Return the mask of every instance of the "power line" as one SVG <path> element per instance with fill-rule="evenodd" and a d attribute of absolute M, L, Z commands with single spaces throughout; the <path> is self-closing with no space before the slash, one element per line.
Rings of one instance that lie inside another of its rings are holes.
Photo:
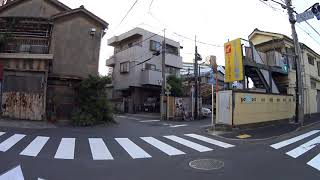
<path fill-rule="evenodd" d="M 196 42 L 201 44 L 217 47 L 225 47 L 222 45 L 212 44 L 210 43 L 199 41 L 197 40 Z M 180 34 L 175 32 L 173 32 L 174 34 L 185 39 L 192 41 L 193 41 L 195 40 L 191 38 Z"/>
<path fill-rule="evenodd" d="M 127 12 L 125 15 L 122 19 L 120 23 L 118 24 L 117 29 L 119 27 L 128 15 L 131 11 L 138 1 L 139 0 L 136 0 L 131 7 Z"/>
<path fill-rule="evenodd" d="M 154 1 L 155 0 L 151 0 L 151 2 L 149 6 L 149 13 L 151 10 L 152 5 Z"/>
<path fill-rule="evenodd" d="M 301 27 L 301 25 L 297 24 L 297 27 L 303 31 L 305 33 L 311 38 L 319 45 L 320 45 L 320 42 L 316 40 L 312 35 L 311 37 L 311 33 L 306 31 L 306 30 Z"/>

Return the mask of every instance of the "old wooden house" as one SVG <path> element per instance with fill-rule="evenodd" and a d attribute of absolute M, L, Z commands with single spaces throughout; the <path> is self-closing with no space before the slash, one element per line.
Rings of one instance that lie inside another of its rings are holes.
<path fill-rule="evenodd" d="M 69 119 L 75 102 L 75 96 L 74 85 L 90 74 L 94 75 L 98 75 L 99 54 L 101 41 L 108 26 L 106 22 L 89 11 L 82 6 L 76 9 L 72 9 L 56 0 L 13 0 L 0 7 L 0 64 L 3 68 L 1 99 L 1 107 L 2 115 L 6 117 L 18 119 L 45 120 L 49 116 L 54 115 L 58 119 Z"/>

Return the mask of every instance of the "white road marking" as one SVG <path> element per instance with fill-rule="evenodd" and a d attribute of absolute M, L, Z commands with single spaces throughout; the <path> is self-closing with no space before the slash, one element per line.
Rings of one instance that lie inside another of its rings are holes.
<path fill-rule="evenodd" d="M 4 141 L 0 144 L 0 151 L 5 152 L 8 150 L 17 143 L 23 138 L 27 135 L 21 134 L 16 134 L 12 136 L 11 137 Z"/>
<path fill-rule="evenodd" d="M 1 175 L 0 176 L 0 180 L 24 180 L 24 178 L 22 170 L 20 165 L 12 169 Z"/>
<path fill-rule="evenodd" d="M 75 138 L 62 138 L 62 139 L 56 153 L 54 158 L 59 159 L 74 159 L 75 142 Z"/>
<path fill-rule="evenodd" d="M 181 144 L 198 151 L 201 152 L 203 152 L 212 151 L 213 149 L 201 145 L 190 141 L 173 135 L 169 136 L 164 136 L 164 137 Z"/>
<path fill-rule="evenodd" d="M 320 171 L 320 154 L 317 155 L 317 156 L 310 160 L 307 164 L 316 169 Z"/>
<path fill-rule="evenodd" d="M 159 122 L 161 120 L 144 120 L 142 121 L 138 121 L 142 123 L 155 122 Z"/>
<path fill-rule="evenodd" d="M 317 137 L 300 146 L 286 153 L 288 155 L 294 158 L 296 158 L 308 151 L 317 146 L 320 142 L 320 136 Z"/>
<path fill-rule="evenodd" d="M 202 136 L 195 134 L 185 134 L 185 135 L 199 140 L 215 145 L 225 148 L 226 148 L 234 147 L 235 146 L 227 143 L 225 143 L 220 141 L 205 137 L 206 136 Z"/>
<path fill-rule="evenodd" d="M 107 147 L 102 138 L 88 138 L 89 142 L 93 159 L 94 160 L 113 160 L 113 157 Z"/>
<path fill-rule="evenodd" d="M 271 145 L 271 147 L 273 147 L 275 149 L 279 149 L 286 146 L 301 140 L 308 137 L 313 135 L 319 132 L 320 132 L 320 130 L 314 130 L 309 132 L 298 136 L 284 141 Z"/>
<path fill-rule="evenodd" d="M 0 132 L 0 136 L 4 135 L 6 133 L 4 132 Z"/>
<path fill-rule="evenodd" d="M 150 158 L 151 156 L 141 148 L 138 146 L 133 142 L 130 139 L 126 138 L 115 138 L 115 139 L 128 153 L 133 159 L 144 158 Z"/>
<path fill-rule="evenodd" d="M 180 155 L 185 154 L 185 153 L 171 146 L 156 139 L 152 137 L 139 137 L 143 140 L 160 150 L 170 156 L 176 155 Z"/>
<path fill-rule="evenodd" d="M 180 125 L 171 125 L 170 128 L 173 128 L 182 127 L 189 126 L 186 124 L 182 124 Z"/>
<path fill-rule="evenodd" d="M 38 155 L 39 154 L 41 150 L 47 142 L 49 139 L 49 137 L 46 137 L 38 136 L 19 154 L 21 155 L 30 156 L 34 157 Z"/>

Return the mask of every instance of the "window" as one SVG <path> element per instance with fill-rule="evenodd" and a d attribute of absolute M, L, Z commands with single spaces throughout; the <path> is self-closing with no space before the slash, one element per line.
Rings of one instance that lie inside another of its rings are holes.
<path fill-rule="evenodd" d="M 310 79 L 311 87 L 311 89 L 316 89 L 316 84 L 317 84 L 315 80 L 314 79 Z"/>
<path fill-rule="evenodd" d="M 314 65 L 315 58 L 314 58 L 310 56 L 308 56 L 308 61 L 310 65 Z"/>
<path fill-rule="evenodd" d="M 147 70 L 151 70 L 155 71 L 156 69 L 156 65 L 147 63 L 145 65 L 145 69 Z"/>
<path fill-rule="evenodd" d="M 166 44 L 166 53 L 177 55 L 179 55 L 178 48 L 168 44 Z"/>
<path fill-rule="evenodd" d="M 170 66 L 166 66 L 166 73 L 177 75 L 180 71 L 180 69 Z"/>
<path fill-rule="evenodd" d="M 129 62 L 123 62 L 125 63 L 120 63 L 120 73 L 128 73 L 129 71 Z"/>
<path fill-rule="evenodd" d="M 161 46 L 160 42 L 154 41 L 155 40 L 150 40 L 150 50 L 153 51 L 160 51 L 161 47 Z"/>
<path fill-rule="evenodd" d="M 319 77 L 320 75 L 320 61 L 318 62 L 317 63 L 318 75 Z"/>

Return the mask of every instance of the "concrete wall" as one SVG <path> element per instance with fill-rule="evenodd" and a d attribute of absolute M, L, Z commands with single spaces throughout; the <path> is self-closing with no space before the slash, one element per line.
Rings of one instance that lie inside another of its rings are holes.
<path fill-rule="evenodd" d="M 233 123 L 233 125 L 240 125 L 258 123 L 278 120 L 285 119 L 289 119 L 293 117 L 295 113 L 295 103 L 293 100 L 293 96 L 274 95 L 264 94 L 242 93 L 235 93 Z"/>
<path fill-rule="evenodd" d="M 74 15 L 58 19 L 54 23 L 54 25 L 51 44 L 50 53 L 54 54 L 53 67 L 52 73 L 56 74 L 60 74 L 71 75 L 82 77 L 86 77 L 90 74 L 98 74 L 99 55 L 100 49 L 100 45 L 103 31 L 102 28 L 90 20 L 86 17 L 80 14 L 74 14 Z M 91 28 L 96 28 L 97 30 L 94 36 L 90 35 Z"/>
<path fill-rule="evenodd" d="M 220 91 L 217 100 L 217 111 L 218 123 L 222 123 L 235 126 L 242 125 L 260 123 L 280 120 L 285 119 L 291 119 L 295 114 L 295 100 L 293 96 L 283 95 L 266 94 L 258 93 L 236 92 L 230 93 L 230 91 Z M 225 93 L 228 95 L 223 98 L 219 95 Z M 220 106 L 223 104 L 227 104 L 228 107 Z M 221 101 L 227 101 L 224 103 Z M 227 119 L 224 117 L 229 117 Z M 224 115 L 228 114 L 227 116 Z"/>
<path fill-rule="evenodd" d="M 7 9 L 0 13 L 0 16 L 4 17 L 5 16 L 13 16 L 32 17 L 36 17 L 47 18 L 62 11 L 62 9 L 45 0 L 26 0 L 23 2 L 18 4 L 18 5 L 7 8 Z"/>

